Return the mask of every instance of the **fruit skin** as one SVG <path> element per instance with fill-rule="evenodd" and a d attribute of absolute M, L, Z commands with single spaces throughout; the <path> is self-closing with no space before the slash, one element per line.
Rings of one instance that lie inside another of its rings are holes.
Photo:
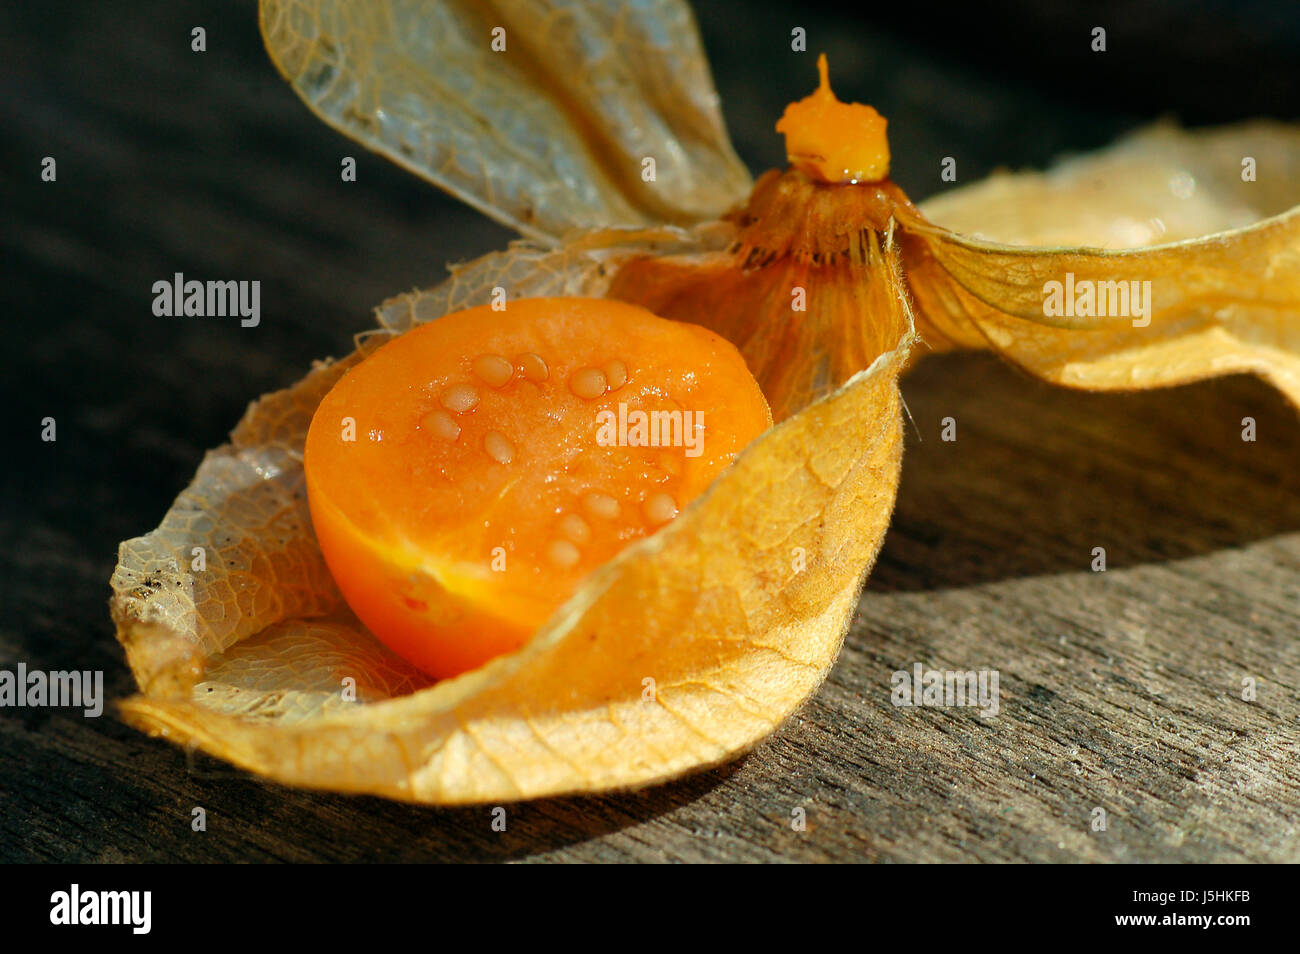
<path fill-rule="evenodd" d="M 447 315 L 391 341 L 346 374 L 322 401 L 309 429 L 304 458 L 309 505 L 320 549 L 345 599 L 361 621 L 393 650 L 436 678 L 463 673 L 523 644 L 590 572 L 631 542 L 649 535 L 708 487 L 740 450 L 771 425 L 770 410 L 738 351 L 722 337 L 697 326 L 664 320 L 637 306 L 603 299 L 521 299 L 498 311 L 486 306 Z M 596 443 L 597 421 L 625 417 L 630 409 L 688 411 L 702 416 L 704 440 L 696 447 L 630 447 Z M 516 371 L 504 384 L 496 356 L 508 356 Z"/>

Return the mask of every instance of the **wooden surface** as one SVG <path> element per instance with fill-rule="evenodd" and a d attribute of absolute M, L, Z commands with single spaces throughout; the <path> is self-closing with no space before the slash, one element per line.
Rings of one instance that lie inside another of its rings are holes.
<path fill-rule="evenodd" d="M 487 809 L 440 810 L 278 788 L 133 732 L 108 714 L 94 721 L 57 708 L 0 711 L 0 858 L 7 860 L 1034 860 L 1187 861 L 1300 860 L 1300 493 L 1300 420 L 1267 386 L 1242 378 L 1135 396 L 1055 391 L 981 355 L 927 358 L 904 385 L 913 419 L 896 518 L 842 656 L 828 683 L 785 729 L 741 763 L 646 792 L 511 807 L 507 832 L 491 831 Z M 339 352 L 384 296 L 438 280 L 443 262 L 499 248 L 506 233 L 321 127 L 281 83 L 259 49 L 250 3 L 10 8 L 0 14 L 4 148 L 3 292 L 10 339 L 0 384 L 9 436 L 0 519 L 0 667 L 103 669 L 111 698 L 133 689 L 104 605 L 117 541 L 149 530 L 252 397 L 296 379 L 314 357 Z M 883 26 L 851 24 L 800 4 L 797 22 L 845 68 L 845 97 L 872 98 L 890 119 L 897 179 L 918 198 L 937 190 L 938 158 L 955 153 L 963 177 L 1104 143 L 1143 116 L 1171 110 L 1206 120 L 1295 108 L 1295 80 L 1228 71 L 1221 89 L 1194 79 L 1241 57 L 1267 65 L 1278 30 L 1262 40 L 1203 16 L 1183 33 L 1205 41 L 1166 51 L 1158 19 L 1126 19 L 1143 48 L 1108 60 L 1088 95 L 1058 69 L 1070 23 L 1019 20 L 1018 53 L 1044 48 L 1011 79 L 991 33 L 963 60 L 946 33 L 930 43 L 903 12 Z M 784 52 L 792 15 L 779 4 L 740 15 L 727 5 L 704 10 L 705 35 L 739 151 L 754 170 L 780 160 L 771 122 L 808 84 L 812 63 Z M 262 279 L 263 325 L 154 318 L 149 286 L 178 270 L 199 278 Z M 990 721 L 964 710 L 893 707 L 889 675 L 913 665 L 1001 672 L 1001 712 Z M 358 155 L 360 181 L 339 183 L 340 156 Z M 1116 91 L 1141 76 L 1146 85 L 1123 113 Z M 59 158 L 58 183 L 37 182 L 43 155 Z M 209 53 L 188 50 L 192 26 L 208 28 Z M 58 442 L 39 441 L 39 420 L 57 417 Z M 193 807 L 207 809 L 208 831 L 190 831 Z M 1095 546 L 1107 548 L 1107 572 L 1089 570 Z M 1257 419 L 1258 441 L 1240 440 L 1245 416 Z M 957 441 L 939 440 L 945 416 L 957 420 Z M 1241 700 L 1244 678 L 1257 680 L 1257 701 Z M 791 811 L 805 808 L 807 831 L 792 831 Z M 1091 831 L 1095 808 L 1106 810 L 1107 831 Z"/>

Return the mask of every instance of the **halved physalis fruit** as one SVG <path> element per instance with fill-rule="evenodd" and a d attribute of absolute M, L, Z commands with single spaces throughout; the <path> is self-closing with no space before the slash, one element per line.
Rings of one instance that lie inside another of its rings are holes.
<path fill-rule="evenodd" d="M 585 576 L 631 542 L 653 533 L 701 493 L 747 444 L 772 425 L 768 405 L 738 351 L 723 338 L 698 326 L 668 321 L 636 306 L 602 299 L 535 298 L 451 313 L 392 340 L 344 376 L 320 403 L 307 436 L 304 459 L 311 515 L 323 555 L 348 604 L 372 632 L 399 654 L 435 677 L 456 675 L 520 646 L 575 589 Z"/>

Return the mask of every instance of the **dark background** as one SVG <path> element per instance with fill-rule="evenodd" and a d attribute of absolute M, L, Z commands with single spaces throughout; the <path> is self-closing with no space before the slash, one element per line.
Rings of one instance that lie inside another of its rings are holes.
<path fill-rule="evenodd" d="M 8 432 L 0 475 L 0 666 L 103 669 L 110 698 L 133 690 L 105 604 L 118 542 L 153 529 L 209 447 L 221 444 L 251 398 L 294 382 L 316 357 L 347 352 L 352 334 L 369 326 L 369 309 L 394 293 L 439 282 L 445 264 L 504 246 L 508 232 L 326 128 L 297 100 L 262 51 L 252 2 L 7 3 L 0 12 L 3 243 L 0 282 L 6 340 L 0 356 L 0 415 Z M 1100 147 L 1139 123 L 1168 114 L 1197 125 L 1264 115 L 1295 120 L 1300 102 L 1300 18 L 1290 2 L 1180 2 L 1090 3 L 706 3 L 696 8 L 738 153 L 755 173 L 782 162 L 782 144 L 772 127 L 784 104 L 813 88 L 815 52 L 827 51 L 838 95 L 875 104 L 889 119 L 895 178 L 918 201 L 938 190 L 939 158 L 956 156 L 961 185 L 1002 166 L 1040 166 L 1062 152 Z M 477 811 L 447 812 L 276 789 L 132 732 L 108 714 L 96 721 L 58 710 L 0 711 L 0 858 L 15 860 L 461 858 L 519 857 L 578 844 L 689 803 L 729 779 L 736 766 L 642 795 L 541 803 L 517 836 L 489 839 Z M 262 325 L 153 317 L 151 284 L 174 273 L 262 281 Z M 906 541 L 920 530 L 942 533 L 949 553 L 974 544 L 957 524 L 935 532 L 923 518 L 925 471 L 904 482 L 898 519 L 871 586 L 885 590 L 920 585 Z M 1294 528 L 1296 513 L 1200 531 L 1195 510 L 1158 518 L 1146 547 L 1175 554 Z M 1070 533 L 1065 523 L 1012 551 L 983 555 L 939 584 L 1063 569 L 1051 536 Z M 190 833 L 189 809 L 198 803 L 219 820 L 223 804 L 261 822 Z M 808 29 L 809 55 L 788 51 L 792 26 Z M 340 156 L 358 157 L 358 182 L 339 182 Z M 58 158 L 58 183 L 39 181 L 41 156 Z M 40 419 L 57 418 L 58 443 L 40 441 Z M 1101 506 L 1090 515 L 1096 527 L 1128 519 Z M 1090 52 L 1090 30 L 1106 27 L 1108 52 Z M 207 28 L 207 53 L 189 50 L 193 26 Z M 1087 492 L 1083 478 L 1064 492 Z"/>

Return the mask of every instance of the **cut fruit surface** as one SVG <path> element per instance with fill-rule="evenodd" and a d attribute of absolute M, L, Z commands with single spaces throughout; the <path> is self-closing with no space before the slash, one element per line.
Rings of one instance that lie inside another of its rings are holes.
<path fill-rule="evenodd" d="M 656 531 L 703 491 L 746 445 L 772 424 L 767 403 L 737 350 L 723 338 L 698 326 L 668 321 L 636 306 L 603 299 L 535 298 L 449 314 L 392 340 L 343 377 L 322 401 L 312 421 L 305 446 L 305 467 L 312 520 L 325 560 L 352 610 L 390 648 L 438 678 L 464 672 L 517 647 L 573 592 L 580 580 L 627 545 Z"/>

